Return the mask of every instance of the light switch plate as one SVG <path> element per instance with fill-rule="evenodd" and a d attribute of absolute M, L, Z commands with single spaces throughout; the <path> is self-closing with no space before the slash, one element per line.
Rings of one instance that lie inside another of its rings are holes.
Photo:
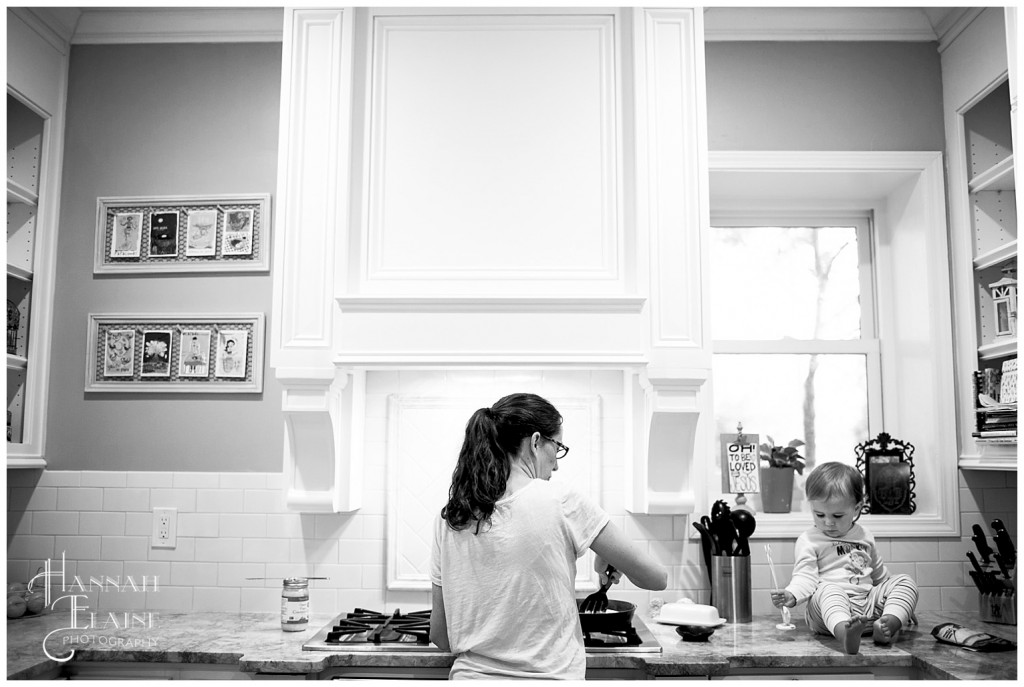
<path fill-rule="evenodd" d="M 166 507 L 155 507 L 153 511 L 152 523 L 153 523 L 151 546 L 153 548 L 176 548 L 176 517 L 177 513 L 176 508 Z"/>

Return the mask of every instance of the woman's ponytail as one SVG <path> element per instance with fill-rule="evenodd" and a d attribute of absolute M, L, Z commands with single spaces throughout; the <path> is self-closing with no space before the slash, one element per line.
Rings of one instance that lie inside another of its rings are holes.
<path fill-rule="evenodd" d="M 541 397 L 531 394 L 513 394 L 500 399 L 493 407 L 477 409 L 467 422 L 463 444 L 452 477 L 448 501 L 440 513 L 451 529 L 463 530 L 476 520 L 476 533 L 479 533 L 481 524 L 489 520 L 497 502 L 504 495 L 511 469 L 511 458 L 516 452 L 522 439 L 537 431 L 548 436 L 556 434 L 562 419 L 555 407 Z"/>

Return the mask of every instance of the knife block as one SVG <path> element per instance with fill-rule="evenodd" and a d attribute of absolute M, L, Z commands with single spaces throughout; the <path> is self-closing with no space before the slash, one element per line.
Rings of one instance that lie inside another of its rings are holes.
<path fill-rule="evenodd" d="M 1000 624 L 1016 625 L 1016 594 L 1007 595 L 987 594 L 979 594 L 979 600 L 980 616 L 982 621 Z"/>

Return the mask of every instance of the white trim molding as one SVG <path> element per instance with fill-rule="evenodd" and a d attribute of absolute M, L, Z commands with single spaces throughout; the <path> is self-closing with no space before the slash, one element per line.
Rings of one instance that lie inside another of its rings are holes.
<path fill-rule="evenodd" d="M 925 42 L 936 41 L 939 37 L 930 15 L 922 8 L 844 7 L 713 7 L 705 10 L 705 41 L 884 41 Z M 938 22 L 941 26 L 943 17 Z"/>
<path fill-rule="evenodd" d="M 157 8 L 86 8 L 80 13 L 71 40 L 71 44 L 197 43 L 268 42 L 281 42 L 283 38 L 284 13 L 282 8 L 206 8 L 198 7 L 178 8 L 161 7 Z"/>

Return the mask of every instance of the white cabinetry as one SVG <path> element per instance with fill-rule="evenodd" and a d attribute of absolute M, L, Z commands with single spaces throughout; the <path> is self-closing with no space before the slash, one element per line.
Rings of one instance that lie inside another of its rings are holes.
<path fill-rule="evenodd" d="M 962 20 L 963 29 L 943 51 L 942 61 L 949 183 L 950 225 L 956 322 L 958 409 L 961 468 L 1016 470 L 1016 439 L 976 437 L 978 400 L 973 381 L 976 371 L 1000 370 L 1004 361 L 1016 359 L 1017 337 L 1000 325 L 989 286 L 1008 274 L 1015 277 L 1017 260 L 1017 213 L 1013 119 L 1016 109 L 1016 89 L 1009 71 L 1008 52 L 1015 55 L 1015 9 L 991 8 L 967 11 Z"/>
<path fill-rule="evenodd" d="M 28 9 L 8 9 L 7 14 L 8 65 L 7 100 L 7 287 L 8 309 L 7 368 L 8 467 L 45 467 L 45 422 L 61 165 L 68 56 L 68 43 Z"/>
<path fill-rule="evenodd" d="M 706 143 L 704 131 L 702 13 L 697 9 L 533 8 L 529 10 L 356 8 L 285 11 L 285 26 L 271 364 L 284 389 L 286 503 L 301 511 L 350 511 L 359 508 L 367 375 L 378 371 L 471 370 L 494 374 L 594 370 L 619 372 L 628 404 L 611 435 L 622 455 L 626 510 L 637 513 L 685 513 L 693 510 L 701 459 L 710 452 L 709 350 L 700 276 L 707 266 L 700 235 L 707 225 Z"/>

